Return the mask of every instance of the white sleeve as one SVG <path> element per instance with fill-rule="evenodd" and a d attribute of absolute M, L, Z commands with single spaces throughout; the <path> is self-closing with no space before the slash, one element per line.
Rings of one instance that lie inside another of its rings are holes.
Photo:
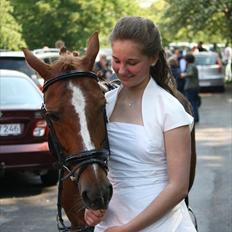
<path fill-rule="evenodd" d="M 162 103 L 164 103 L 163 110 L 164 110 L 163 119 L 163 131 L 167 131 L 181 126 L 189 125 L 191 130 L 193 122 L 193 117 L 185 111 L 184 107 L 181 104 L 175 97 L 172 96 Z"/>

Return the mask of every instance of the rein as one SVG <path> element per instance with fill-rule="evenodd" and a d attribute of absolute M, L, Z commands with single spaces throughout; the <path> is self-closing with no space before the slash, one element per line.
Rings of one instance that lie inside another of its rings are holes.
<path fill-rule="evenodd" d="M 52 121 L 49 117 L 45 104 L 42 104 L 41 111 L 42 111 L 42 115 L 45 119 L 48 125 L 49 129 L 49 149 L 53 151 L 51 152 L 56 154 L 58 161 L 58 169 L 59 173 L 58 178 L 58 186 L 57 209 L 57 227 L 59 231 L 66 232 L 71 231 L 71 227 L 67 227 L 64 223 L 62 216 L 61 196 L 63 188 L 63 181 L 69 178 L 79 184 L 80 177 L 84 170 L 90 165 L 96 163 L 102 167 L 107 174 L 108 170 L 108 159 L 110 154 L 108 137 L 106 132 L 105 144 L 107 149 L 101 149 L 97 150 L 95 149 L 83 151 L 79 153 L 71 154 L 66 154 L 63 150 L 58 140 L 53 126 Z M 44 84 L 43 89 L 44 94 L 50 86 L 56 82 L 76 78 L 86 78 L 84 77 L 92 78 L 98 81 L 98 78 L 94 72 L 88 72 L 71 71 L 68 73 L 63 74 L 51 79 L 47 80 Z M 92 232 L 94 227 L 86 226 L 81 226 L 73 231 L 80 232 Z M 106 113 L 104 109 L 104 113 L 105 127 L 107 122 Z M 69 174 L 64 175 L 66 171 Z"/>

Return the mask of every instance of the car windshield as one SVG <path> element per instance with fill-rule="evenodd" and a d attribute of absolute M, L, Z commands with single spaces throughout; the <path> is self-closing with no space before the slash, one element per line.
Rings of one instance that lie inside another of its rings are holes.
<path fill-rule="evenodd" d="M 17 57 L 1 57 L 0 55 L 0 69 L 7 69 L 20 71 L 27 74 L 29 76 L 35 75 L 35 74 L 34 70 L 29 67 L 25 61 L 25 59 Z"/>
<path fill-rule="evenodd" d="M 195 56 L 195 61 L 196 65 L 212 65 L 216 64 L 216 56 L 212 55 L 198 55 L 200 56 Z"/>
<path fill-rule="evenodd" d="M 1 108 L 8 107 L 14 107 L 16 106 L 20 108 L 25 107 L 31 108 L 35 108 L 41 105 L 42 101 L 42 97 L 40 93 L 33 84 L 26 79 L 20 78 L 16 76 L 14 77 L 1 77 L 0 80 L 0 99 L 1 97 L 0 106 Z"/>

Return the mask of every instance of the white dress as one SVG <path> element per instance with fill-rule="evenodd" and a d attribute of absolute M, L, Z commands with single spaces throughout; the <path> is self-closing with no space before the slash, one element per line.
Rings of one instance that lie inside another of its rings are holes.
<path fill-rule="evenodd" d="M 163 137 L 163 132 L 182 125 L 190 125 L 192 122 L 192 117 L 185 112 L 179 102 L 167 92 L 163 90 L 152 80 L 153 83 L 149 82 L 150 88 L 145 89 L 143 98 L 147 98 L 149 90 L 156 88 L 156 93 L 161 93 L 162 98 L 168 96 L 168 101 L 171 105 L 176 104 L 176 111 L 173 116 L 169 115 L 168 106 L 156 107 L 160 105 L 158 97 L 152 101 L 153 103 L 158 101 L 158 104 L 153 104 L 158 113 L 158 117 L 153 117 L 153 122 L 156 124 L 155 141 L 148 132 L 148 125 L 144 122 L 145 126 L 120 122 L 109 122 L 107 127 L 111 152 L 109 164 L 109 178 L 113 186 L 113 195 L 103 221 L 95 227 L 95 232 L 102 232 L 109 227 L 125 224 L 132 219 L 148 206 L 165 187 L 168 181 L 167 170 Z M 150 226 L 140 231 L 143 232 L 194 232 L 196 231 L 193 225 L 184 201 L 183 201 L 159 220 Z M 115 90 L 113 101 L 109 100 L 108 103 L 113 105 L 113 107 L 108 107 L 108 117 L 111 115 L 119 90 Z M 143 110 L 143 120 L 147 118 L 145 109 Z M 178 114 L 182 114 L 180 122 Z"/>

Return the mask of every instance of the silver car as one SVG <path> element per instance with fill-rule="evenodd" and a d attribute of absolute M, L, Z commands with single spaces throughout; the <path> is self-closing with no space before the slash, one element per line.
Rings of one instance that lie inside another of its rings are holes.
<path fill-rule="evenodd" d="M 197 66 L 199 74 L 199 81 L 200 89 L 208 89 L 215 90 L 223 92 L 225 90 L 224 83 L 224 71 L 222 63 L 217 53 L 213 52 L 200 52 L 196 54 L 195 55 L 195 62 Z"/>

